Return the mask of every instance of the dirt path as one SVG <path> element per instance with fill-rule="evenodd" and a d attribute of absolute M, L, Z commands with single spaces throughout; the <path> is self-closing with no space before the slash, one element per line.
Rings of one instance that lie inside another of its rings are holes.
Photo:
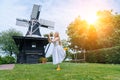
<path fill-rule="evenodd" d="M 0 70 L 12 70 L 14 68 L 15 64 L 3 64 L 5 65 L 0 65 Z"/>

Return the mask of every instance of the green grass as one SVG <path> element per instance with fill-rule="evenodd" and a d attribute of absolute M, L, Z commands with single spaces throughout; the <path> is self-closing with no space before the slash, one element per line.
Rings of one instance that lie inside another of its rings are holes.
<path fill-rule="evenodd" d="M 46 64 L 16 64 L 14 69 L 12 70 L 1 70 L 0 73 L 0 80 L 120 80 L 120 65 L 105 64 L 101 64 L 79 63 L 62 63 L 61 66 L 62 70 L 60 71 L 56 71 L 56 65 L 51 64 L 53 63 L 50 63 Z"/>

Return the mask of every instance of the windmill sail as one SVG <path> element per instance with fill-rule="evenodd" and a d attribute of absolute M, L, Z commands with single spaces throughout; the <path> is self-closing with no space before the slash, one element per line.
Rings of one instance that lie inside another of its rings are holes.
<path fill-rule="evenodd" d="M 21 26 L 28 27 L 29 25 L 29 21 L 24 19 L 18 19 L 17 17 L 16 21 L 16 25 Z"/>
<path fill-rule="evenodd" d="M 42 19 L 40 19 L 39 22 L 42 28 L 43 27 L 51 29 L 54 29 L 54 22 Z"/>
<path fill-rule="evenodd" d="M 33 19 L 37 20 L 39 18 L 40 10 L 39 12 L 40 6 L 41 5 L 36 5 L 36 3 L 33 7 L 31 17 L 31 21 Z"/>

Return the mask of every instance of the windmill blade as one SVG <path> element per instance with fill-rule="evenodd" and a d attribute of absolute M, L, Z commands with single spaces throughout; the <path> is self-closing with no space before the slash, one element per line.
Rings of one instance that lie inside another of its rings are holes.
<path fill-rule="evenodd" d="M 54 29 L 54 22 L 42 19 L 40 19 L 39 22 L 42 28 L 43 27 L 51 29 Z"/>
<path fill-rule="evenodd" d="M 29 25 L 29 21 L 24 19 L 18 19 L 17 17 L 16 21 L 16 25 L 21 26 L 28 27 Z"/>
<path fill-rule="evenodd" d="M 40 11 L 41 7 L 42 6 L 34 4 L 32 11 L 31 17 L 31 21 L 33 19 L 38 20 L 40 12 L 39 9 Z"/>

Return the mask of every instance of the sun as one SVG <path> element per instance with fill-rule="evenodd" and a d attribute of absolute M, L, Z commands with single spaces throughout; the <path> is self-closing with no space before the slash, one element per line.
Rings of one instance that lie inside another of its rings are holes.
<path fill-rule="evenodd" d="M 96 21 L 98 17 L 96 16 L 98 15 L 90 15 L 86 17 L 85 16 L 85 20 L 89 23 L 87 24 L 95 24 Z"/>

